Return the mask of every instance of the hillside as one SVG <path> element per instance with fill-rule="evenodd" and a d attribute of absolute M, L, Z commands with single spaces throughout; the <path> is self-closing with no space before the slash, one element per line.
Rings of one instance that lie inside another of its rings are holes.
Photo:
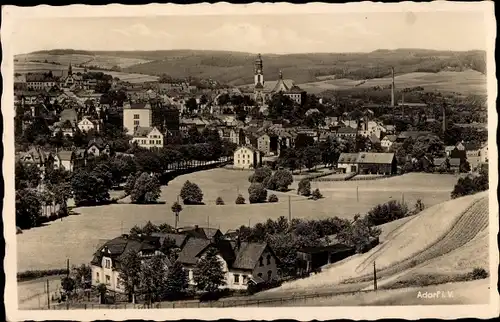
<path fill-rule="evenodd" d="M 373 262 L 376 263 L 379 287 L 403 280 L 410 280 L 417 275 L 463 274 L 469 272 L 476 267 L 488 268 L 488 191 L 438 204 L 427 209 L 410 219 L 406 219 L 397 223 L 382 226 L 383 234 L 381 238 L 381 244 L 366 254 L 356 255 L 347 260 L 331 265 L 320 273 L 304 279 L 284 284 L 279 288 L 268 291 L 267 293 L 291 290 L 314 289 L 348 283 L 360 283 L 372 281 Z"/>
<path fill-rule="evenodd" d="M 359 80 L 386 77 L 390 75 L 390 67 L 394 66 L 396 75 L 418 72 L 462 71 L 470 69 L 485 73 L 485 51 L 456 52 L 419 49 L 399 49 L 395 50 L 379 50 L 368 53 L 314 53 L 278 55 L 274 54 L 263 54 L 265 78 L 271 80 L 276 79 L 280 69 L 287 78 L 293 79 L 300 84 L 341 78 Z M 256 54 L 240 52 L 188 50 L 146 51 L 115 51 L 111 52 L 99 51 L 95 52 L 62 50 L 41 51 L 16 57 L 19 61 L 55 61 L 68 62 L 67 56 L 73 57 L 81 63 L 104 65 L 108 67 L 119 66 L 123 72 L 156 75 L 166 74 L 175 78 L 188 76 L 214 79 L 221 82 L 236 85 L 252 84 L 253 76 L 253 65 Z"/>

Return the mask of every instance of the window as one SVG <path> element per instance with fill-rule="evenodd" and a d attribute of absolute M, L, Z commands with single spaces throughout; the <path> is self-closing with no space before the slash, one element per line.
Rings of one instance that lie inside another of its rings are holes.
<path fill-rule="evenodd" d="M 248 279 L 247 275 L 242 275 L 242 284 L 245 285 L 247 284 L 247 277 Z"/>
<path fill-rule="evenodd" d="M 96 272 L 96 282 L 99 283 L 100 283 L 100 277 L 99 272 Z"/>
<path fill-rule="evenodd" d="M 267 265 L 270 265 L 271 263 L 271 255 L 268 254 L 267 257 Z"/>
<path fill-rule="evenodd" d="M 259 266 L 261 266 L 262 268 L 263 264 L 263 259 L 261 256 L 259 259 Z"/>
<path fill-rule="evenodd" d="M 154 140 L 150 140 L 150 143 L 148 144 L 153 145 L 154 144 Z"/>
<path fill-rule="evenodd" d="M 239 274 L 234 274 L 234 284 L 239 284 Z"/>
<path fill-rule="evenodd" d="M 136 120 L 140 119 L 140 115 L 138 114 L 134 114 L 134 119 Z"/>
<path fill-rule="evenodd" d="M 267 273 L 267 277 L 268 281 L 271 280 L 272 275 L 272 271 L 270 270 L 268 270 Z"/>
<path fill-rule="evenodd" d="M 138 126 L 139 124 L 139 120 L 134 120 L 134 126 Z"/>
<path fill-rule="evenodd" d="M 105 268 L 109 269 L 111 266 L 111 261 L 109 259 L 105 259 Z"/>
<path fill-rule="evenodd" d="M 237 160 L 237 163 L 240 164 L 240 160 Z"/>
<path fill-rule="evenodd" d="M 110 285 L 111 284 L 110 281 L 110 276 L 108 275 L 104 276 L 106 277 L 106 285 Z"/>

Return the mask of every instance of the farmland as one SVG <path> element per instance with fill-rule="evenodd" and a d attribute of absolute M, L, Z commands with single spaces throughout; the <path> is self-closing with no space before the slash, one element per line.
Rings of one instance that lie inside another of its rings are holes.
<path fill-rule="evenodd" d="M 238 191 L 248 200 L 248 177 L 251 172 L 223 169 L 214 169 L 177 177 L 162 189 L 160 200 L 167 202 L 159 205 L 140 205 L 122 204 L 74 209 L 79 215 L 69 216 L 60 221 L 51 222 L 46 226 L 27 230 L 17 236 L 18 271 L 64 267 L 66 257 L 81 263 L 89 261 L 96 247 L 104 240 L 115 237 L 123 232 L 127 232 L 135 225 L 143 225 L 149 220 L 157 224 L 165 222 L 173 225 L 174 219 L 170 208 L 185 181 L 189 180 L 198 184 L 203 189 L 205 206 L 185 206 L 180 215 L 180 226 L 195 224 L 220 228 L 223 232 L 240 226 L 262 222 L 269 218 L 288 217 L 288 195 L 291 202 L 291 213 L 293 217 L 306 218 L 322 218 L 336 216 L 344 218 L 351 218 L 357 213 L 365 213 L 375 205 L 394 199 L 401 200 L 403 191 L 405 201 L 411 205 L 418 199 L 422 199 L 428 206 L 448 200 L 450 193 L 456 180 L 455 176 L 440 176 L 433 180 L 431 174 L 410 174 L 398 177 L 373 181 L 312 183 L 313 188 L 319 187 L 325 198 L 317 201 L 308 200 L 296 194 L 293 190 L 287 193 L 276 193 L 280 200 L 276 204 L 240 205 L 234 204 Z M 221 206 L 215 205 L 215 199 L 220 196 L 227 205 Z M 355 194 L 358 186 L 358 198 Z M 294 182 L 292 189 L 297 186 Z"/>
<path fill-rule="evenodd" d="M 47 61 L 49 63 L 53 62 L 67 67 L 71 63 L 72 65 L 95 66 L 102 68 L 107 69 L 117 66 L 121 68 L 125 68 L 130 66 L 149 62 L 150 61 L 138 58 L 131 58 L 101 55 L 75 54 L 56 55 L 45 53 L 33 53 L 31 54 L 19 55 L 15 57 L 19 63 L 28 62 L 43 62 Z"/>

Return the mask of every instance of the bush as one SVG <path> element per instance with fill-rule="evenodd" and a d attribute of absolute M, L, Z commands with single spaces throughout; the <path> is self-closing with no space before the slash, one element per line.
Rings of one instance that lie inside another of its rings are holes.
<path fill-rule="evenodd" d="M 287 170 L 281 169 L 282 170 L 278 170 L 272 175 L 275 179 L 277 188 L 279 191 L 284 191 L 288 190 L 288 186 L 293 183 L 293 177 L 291 172 Z"/>
<path fill-rule="evenodd" d="M 220 197 L 219 196 L 216 200 L 216 205 L 223 205 L 225 204 L 222 198 Z"/>
<path fill-rule="evenodd" d="M 457 183 L 454 188 L 451 194 L 452 200 L 459 197 L 473 194 L 482 191 L 489 190 L 489 182 L 488 173 L 485 171 L 474 177 L 468 176 L 463 178 L 459 178 Z"/>
<path fill-rule="evenodd" d="M 59 217 L 58 218 L 57 214 L 53 213 L 49 215 L 48 220 L 49 221 L 54 221 L 58 219 Z"/>
<path fill-rule="evenodd" d="M 20 282 L 39 278 L 48 276 L 61 275 L 67 274 L 67 269 L 51 269 L 47 270 L 30 270 L 18 273 L 17 274 L 17 278 L 18 282 Z"/>
<path fill-rule="evenodd" d="M 245 198 L 240 194 L 239 194 L 236 199 L 235 203 L 238 204 L 245 204 Z"/>
<path fill-rule="evenodd" d="M 476 280 L 480 279 L 484 279 L 488 277 L 488 272 L 483 268 L 474 268 L 472 272 L 470 274 L 471 279 Z"/>
<path fill-rule="evenodd" d="M 261 167 L 256 169 L 255 169 L 254 173 L 248 178 L 249 182 L 252 183 L 263 183 L 265 179 L 271 177 L 272 173 L 272 171 L 270 168 L 266 167 Z"/>
<path fill-rule="evenodd" d="M 140 204 L 144 204 L 153 203 L 157 201 L 160 196 L 160 184 L 156 176 L 150 176 L 148 173 L 144 172 L 139 176 L 137 177 L 134 183 L 132 190 L 130 190 L 130 196 L 132 203 Z"/>
<path fill-rule="evenodd" d="M 370 224 L 375 226 L 379 225 L 399 219 L 407 216 L 408 212 L 408 208 L 406 204 L 400 202 L 395 200 L 392 200 L 386 203 L 378 205 L 371 209 L 366 216 Z"/>
<path fill-rule="evenodd" d="M 317 189 L 316 188 L 312 194 L 312 198 L 313 200 L 317 200 L 323 198 L 323 196 L 318 188 Z"/>
<path fill-rule="evenodd" d="M 274 203 L 279 201 L 278 197 L 274 194 L 270 194 L 272 195 L 269 195 L 268 200 L 269 203 Z"/>
<path fill-rule="evenodd" d="M 300 181 L 298 185 L 297 194 L 305 196 L 310 196 L 311 194 L 311 184 L 309 180 L 305 178 L 301 180 Z"/>
<path fill-rule="evenodd" d="M 262 184 L 258 183 L 252 183 L 248 189 L 249 195 L 249 202 L 252 203 L 261 203 L 266 201 L 267 197 L 267 191 Z"/>
<path fill-rule="evenodd" d="M 184 204 L 201 204 L 203 199 L 203 194 L 201 190 L 198 185 L 189 181 L 186 181 L 181 190 L 180 195 L 180 196 L 183 200 Z"/>
<path fill-rule="evenodd" d="M 271 190 L 277 190 L 278 186 L 276 178 L 274 175 L 271 176 L 264 179 L 263 183 L 262 183 L 265 188 Z"/>

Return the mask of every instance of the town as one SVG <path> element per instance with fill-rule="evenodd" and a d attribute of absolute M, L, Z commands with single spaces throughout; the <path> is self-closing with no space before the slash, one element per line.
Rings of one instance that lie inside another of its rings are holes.
<path fill-rule="evenodd" d="M 330 191 L 320 184 L 357 183 L 345 203 L 360 201 L 358 186 L 366 183 L 375 185 L 386 180 L 410 180 L 410 175 L 442 176 L 454 180 L 453 199 L 488 190 L 488 143 L 486 102 L 476 97 L 428 91 L 396 82 L 394 67 L 387 71 L 392 79 L 389 87 L 321 95 L 308 93 L 282 71 L 274 75 L 266 72 L 266 55 L 257 54 L 252 62 L 254 83 L 246 86 L 233 86 L 210 79 L 175 79 L 164 74 L 156 81 L 132 83 L 98 70 L 85 67 L 76 71 L 71 61 L 65 69 L 15 74 L 14 87 L 16 167 L 15 172 L 17 234 L 21 237 L 33 231 L 42 232 L 54 225 L 63 225 L 75 218 L 87 216 L 88 209 L 101 209 L 103 218 L 125 203 L 137 205 L 133 214 L 143 222 L 124 232 L 124 219 L 113 219 L 113 231 L 120 227 L 121 233 L 94 246 L 88 258 L 79 258 L 73 250 L 65 252 L 69 267 L 59 269 L 30 266 L 17 274 L 20 280 L 62 274 L 57 292 L 46 290 L 52 297 L 39 308 L 60 304 L 78 308 L 119 303 L 156 303 L 185 300 L 216 301 L 223 297 L 257 293 L 277 288 L 286 282 L 318 276 L 325 267 L 371 250 L 379 245 L 382 225 L 416 215 L 431 206 L 450 199 L 449 192 L 434 201 L 402 196 L 379 194 L 384 201 L 372 203 L 365 214 L 349 213 L 353 220 L 332 215 L 341 203 L 328 203 Z M 226 176 L 226 190 L 213 197 L 206 187 Z M 163 205 L 164 220 L 152 223 L 145 214 Z M 227 209 L 228 220 L 222 222 L 209 203 Z M 233 219 L 228 218 L 237 209 L 249 209 L 249 218 Z M 232 182 L 235 175 L 250 184 L 247 195 L 243 186 Z M 163 200 L 163 189 L 173 191 L 175 186 L 174 198 Z M 198 182 L 181 178 L 209 173 Z M 326 213 L 315 217 L 316 206 Z M 77 265 L 70 270 L 69 260 Z"/>

